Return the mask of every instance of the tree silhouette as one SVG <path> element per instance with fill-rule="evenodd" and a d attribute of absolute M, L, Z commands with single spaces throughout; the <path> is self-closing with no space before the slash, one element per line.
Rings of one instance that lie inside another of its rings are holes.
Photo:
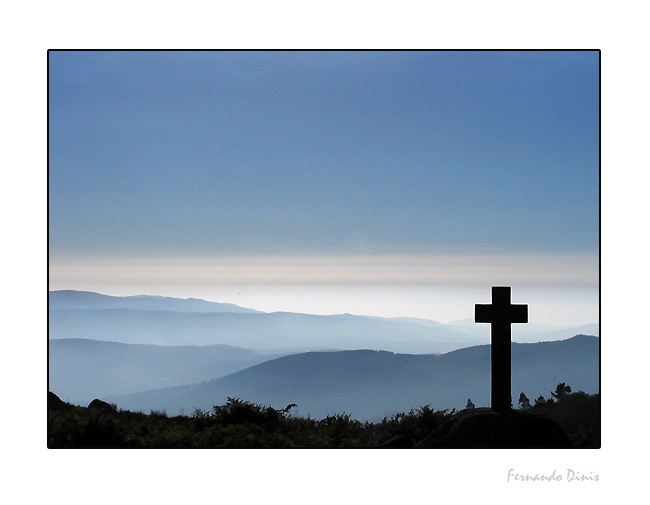
<path fill-rule="evenodd" d="M 529 399 L 527 397 L 524 392 L 521 392 L 519 399 L 519 405 L 522 410 L 527 410 L 531 407 Z"/>
<path fill-rule="evenodd" d="M 571 388 L 570 386 L 565 384 L 566 383 L 559 383 L 556 388 L 556 392 L 551 392 L 552 397 L 558 400 L 559 400 L 565 397 L 570 393 L 571 393 Z"/>

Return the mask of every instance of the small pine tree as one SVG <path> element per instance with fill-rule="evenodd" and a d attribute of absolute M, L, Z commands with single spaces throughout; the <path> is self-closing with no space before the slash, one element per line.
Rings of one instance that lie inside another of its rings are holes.
<path fill-rule="evenodd" d="M 535 405 L 539 405 L 540 404 L 546 403 L 546 402 L 545 398 L 541 395 L 535 400 Z"/>
<path fill-rule="evenodd" d="M 570 386 L 565 384 L 566 383 L 559 383 L 556 388 L 556 392 L 551 392 L 552 397 L 558 400 L 559 400 L 565 397 L 570 393 L 571 393 L 571 388 Z"/>
<path fill-rule="evenodd" d="M 519 403 L 520 409 L 525 410 L 529 410 L 527 409 L 531 408 L 530 402 L 526 395 L 522 391 L 519 398 Z"/>
<path fill-rule="evenodd" d="M 474 409 L 475 407 L 475 406 L 471 400 L 471 399 L 468 398 L 466 406 L 466 409 Z"/>

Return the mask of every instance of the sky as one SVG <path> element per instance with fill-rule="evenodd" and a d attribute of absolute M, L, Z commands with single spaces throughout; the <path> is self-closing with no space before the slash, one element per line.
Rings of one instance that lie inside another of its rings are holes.
<path fill-rule="evenodd" d="M 491 285 L 512 285 L 514 303 L 529 303 L 530 322 L 575 326 L 599 321 L 599 52 L 456 52 L 452 51 L 378 52 L 49 52 L 49 279 L 50 289 L 82 289 L 117 295 L 148 294 L 202 298 L 266 310 L 422 317 L 444 322 L 473 317 L 474 303 L 489 303 Z"/>

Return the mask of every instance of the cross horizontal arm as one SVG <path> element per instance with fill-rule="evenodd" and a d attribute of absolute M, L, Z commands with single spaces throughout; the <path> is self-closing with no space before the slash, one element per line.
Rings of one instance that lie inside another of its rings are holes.
<path fill-rule="evenodd" d="M 510 322 L 515 323 L 528 323 L 528 305 L 511 305 L 510 307 L 509 316 Z"/>
<path fill-rule="evenodd" d="M 493 305 L 477 304 L 475 306 L 475 323 L 489 323 L 493 322 Z"/>

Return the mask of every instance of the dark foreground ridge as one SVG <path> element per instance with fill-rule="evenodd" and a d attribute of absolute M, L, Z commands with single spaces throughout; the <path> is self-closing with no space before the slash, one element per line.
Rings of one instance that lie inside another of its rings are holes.
<path fill-rule="evenodd" d="M 420 448 L 570 448 L 571 444 L 567 435 L 557 422 L 551 419 L 537 415 L 515 410 L 496 411 L 489 408 L 477 408 L 464 410 L 452 416 L 416 446 Z"/>
<path fill-rule="evenodd" d="M 471 408 L 460 411 L 436 411 L 426 406 L 386 418 L 377 423 L 360 422 L 345 414 L 330 415 L 320 420 L 292 416 L 290 411 L 295 405 L 277 409 L 230 398 L 225 405 L 216 406 L 210 411 L 197 410 L 191 415 L 168 416 L 163 412 L 153 411 L 149 414 L 118 409 L 115 405 L 96 399 L 86 408 L 65 403 L 53 393 L 48 392 L 48 448 L 526 448 L 600 448 L 600 397 L 579 392 L 564 395 L 556 400 L 539 398 L 534 406 L 527 409 L 498 412 L 488 408 Z"/>

